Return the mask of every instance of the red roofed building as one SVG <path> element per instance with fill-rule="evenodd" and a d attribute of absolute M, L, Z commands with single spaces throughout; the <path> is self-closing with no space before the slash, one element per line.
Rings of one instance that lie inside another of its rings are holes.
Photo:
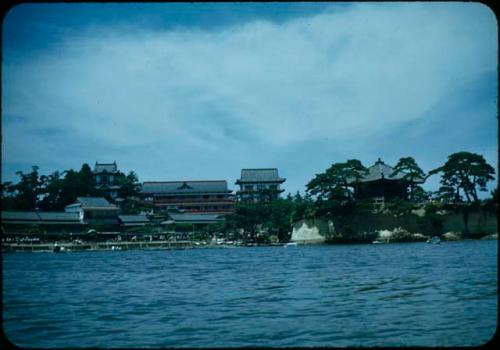
<path fill-rule="evenodd" d="M 206 180 L 202 181 L 173 181 L 151 182 L 143 182 L 140 193 L 140 197 L 146 202 L 162 209 L 178 210 L 193 213 L 205 213 L 224 214 L 233 212 L 234 208 L 234 200 L 225 180 Z"/>

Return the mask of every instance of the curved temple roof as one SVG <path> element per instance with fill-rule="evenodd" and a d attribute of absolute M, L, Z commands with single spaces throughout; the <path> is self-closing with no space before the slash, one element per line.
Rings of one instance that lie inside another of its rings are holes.
<path fill-rule="evenodd" d="M 359 182 L 368 182 L 375 181 L 383 179 L 390 180 L 400 180 L 404 178 L 405 173 L 399 173 L 393 176 L 394 168 L 386 164 L 379 158 L 375 163 L 375 164 L 368 168 L 368 172 Z M 414 181 L 416 183 L 423 183 L 425 179 L 419 178 Z M 353 183 L 355 179 L 351 179 L 348 183 Z"/>

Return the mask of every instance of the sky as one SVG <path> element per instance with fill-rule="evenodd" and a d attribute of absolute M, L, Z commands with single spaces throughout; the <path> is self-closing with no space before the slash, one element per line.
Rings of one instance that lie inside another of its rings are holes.
<path fill-rule="evenodd" d="M 307 182 L 334 163 L 356 158 L 369 167 L 379 158 L 393 167 L 401 157 L 413 156 L 425 173 L 443 164 L 451 153 L 462 151 L 481 153 L 498 172 L 498 56 L 497 20 L 493 12 L 484 4 L 468 2 L 325 3 L 169 3 L 19 4 L 3 17 L 2 31 L 2 181 L 17 181 L 16 171 L 29 172 L 32 165 L 38 165 L 42 174 L 80 168 L 83 163 L 116 162 L 120 171 L 137 173 L 140 181 L 225 180 L 234 191 L 242 168 L 278 168 L 286 193 L 304 192 Z M 423 188 L 437 191 L 439 175 L 428 178 Z M 489 191 L 497 186 L 497 179 L 489 185 Z"/>

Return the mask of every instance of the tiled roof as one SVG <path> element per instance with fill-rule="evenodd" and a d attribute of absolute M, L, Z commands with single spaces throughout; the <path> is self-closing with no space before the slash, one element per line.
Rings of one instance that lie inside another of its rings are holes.
<path fill-rule="evenodd" d="M 221 221 L 222 219 L 219 215 L 215 214 L 201 214 L 181 213 L 169 212 L 169 217 L 176 222 L 191 223 L 209 223 Z"/>
<path fill-rule="evenodd" d="M 80 219 L 78 213 L 52 212 L 24 212 L 2 211 L 1 216 L 2 221 L 6 222 L 15 223 L 30 223 L 28 222 L 37 223 L 79 223 Z"/>
<path fill-rule="evenodd" d="M 117 172 L 117 166 L 116 162 L 110 163 L 98 163 L 96 162 L 94 169 L 94 173 L 99 173 L 104 172 L 113 173 Z"/>
<path fill-rule="evenodd" d="M 241 178 L 236 181 L 236 183 L 253 182 L 283 182 L 287 179 L 283 178 L 280 178 L 278 174 L 278 168 L 264 168 L 260 169 L 241 169 Z"/>
<path fill-rule="evenodd" d="M 40 219 L 36 212 L 26 212 L 2 211 L 1 213 L 1 217 L 2 221 L 7 220 L 13 220 L 32 221 L 39 221 Z"/>
<path fill-rule="evenodd" d="M 140 214 L 138 215 L 119 215 L 118 217 L 121 222 L 126 223 L 146 223 L 150 222 L 150 221 L 145 214 Z"/>
<path fill-rule="evenodd" d="M 160 193 L 171 193 L 175 194 L 188 193 L 227 193 L 232 191 L 227 189 L 227 182 L 224 180 L 215 180 L 211 181 L 182 181 L 160 182 L 145 182 L 142 184 L 141 193 L 145 194 Z"/>
<path fill-rule="evenodd" d="M 79 214 L 77 213 L 55 212 L 37 212 L 37 213 L 42 221 L 80 221 Z"/>
<path fill-rule="evenodd" d="M 101 197 L 77 197 L 77 202 L 78 202 L 83 206 L 81 207 L 85 209 L 92 208 L 113 209 L 118 209 L 116 206 L 108 202 L 105 198 Z"/>
<path fill-rule="evenodd" d="M 405 174 L 399 173 L 394 176 L 390 176 L 394 173 L 394 168 L 386 164 L 379 159 L 375 163 L 375 164 L 368 168 L 368 172 L 361 180 L 361 182 L 365 182 L 376 181 L 381 179 L 392 180 L 401 180 Z M 423 181 L 423 179 L 417 179 L 416 182 Z M 349 181 L 352 183 L 354 180 Z"/>

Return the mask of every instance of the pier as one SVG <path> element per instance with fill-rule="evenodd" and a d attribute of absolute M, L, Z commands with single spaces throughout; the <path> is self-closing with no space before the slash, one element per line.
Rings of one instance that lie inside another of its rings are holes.
<path fill-rule="evenodd" d="M 128 241 L 106 242 L 95 242 L 75 243 L 71 242 L 43 243 L 2 243 L 2 252 L 35 252 L 54 251 L 54 247 L 60 247 L 60 252 L 90 251 L 113 250 L 126 250 L 149 249 L 175 249 L 198 248 L 208 247 L 210 245 L 203 245 L 195 244 L 194 242 L 185 240 L 177 241 L 162 241 Z"/>

